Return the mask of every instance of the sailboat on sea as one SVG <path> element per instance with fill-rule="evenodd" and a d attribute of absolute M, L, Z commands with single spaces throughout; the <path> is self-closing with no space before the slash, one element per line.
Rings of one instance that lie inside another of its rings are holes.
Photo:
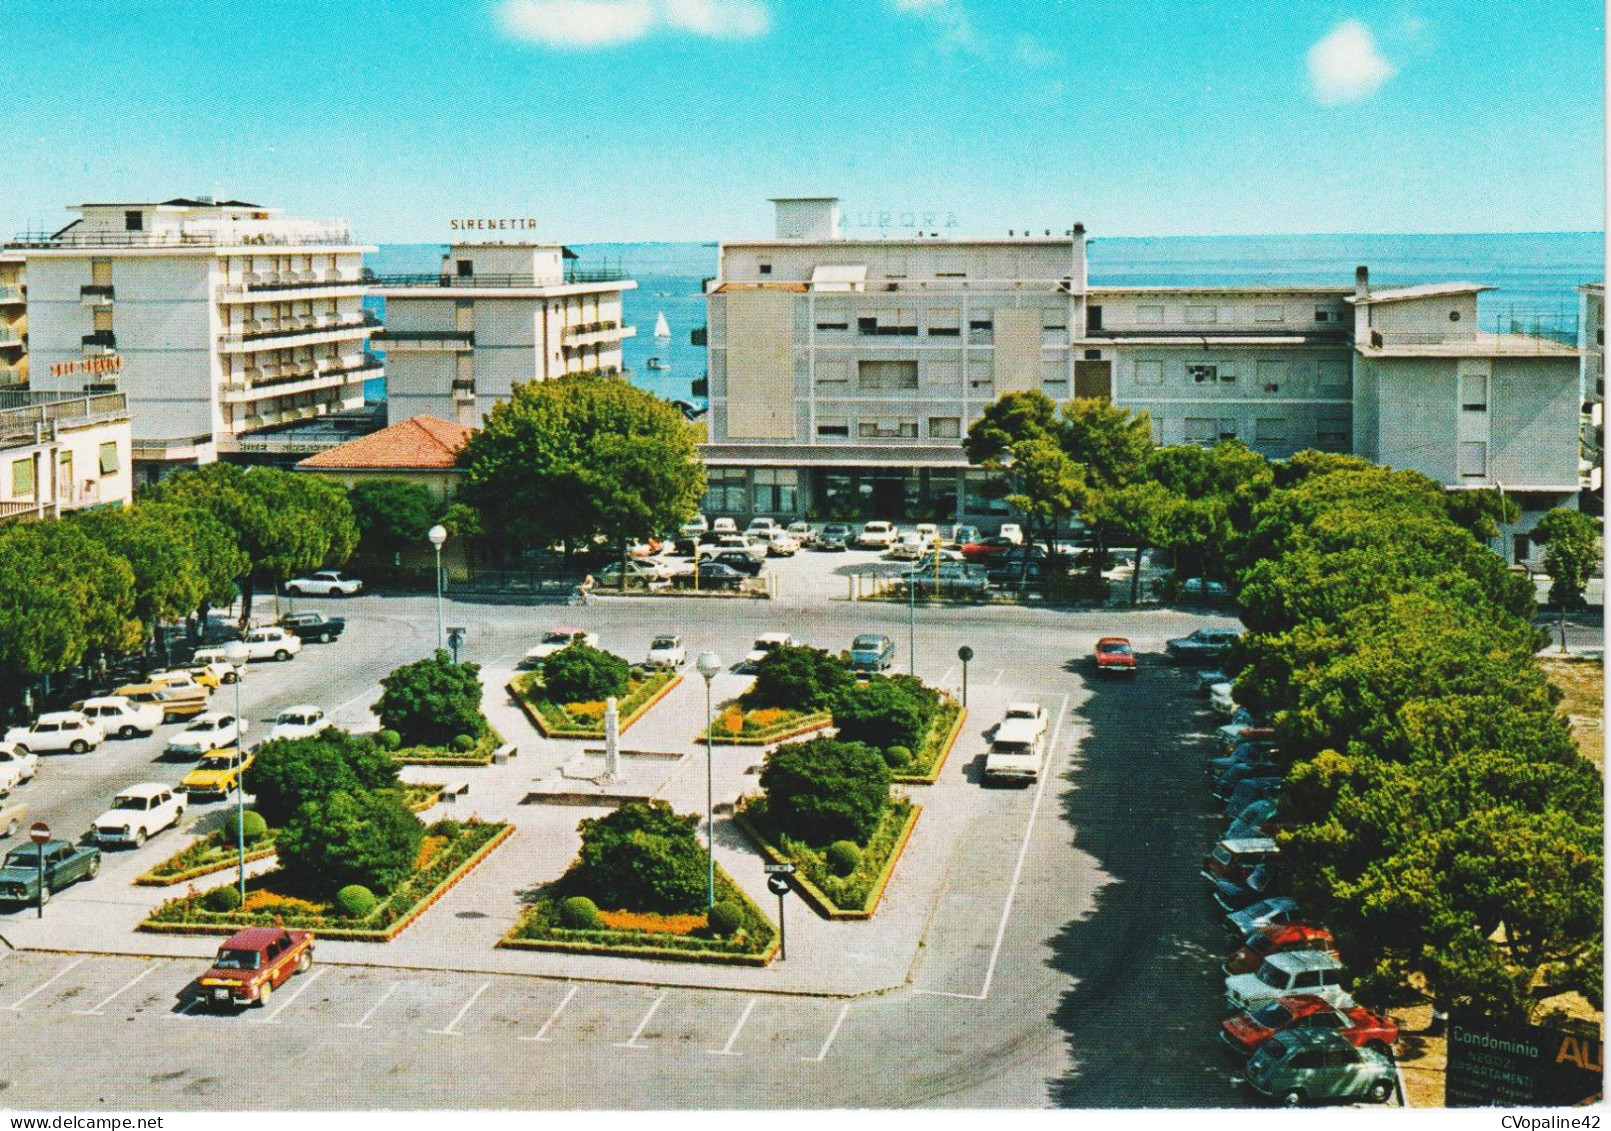
<path fill-rule="evenodd" d="M 654 336 L 658 345 L 668 350 L 671 336 L 669 326 L 663 311 L 657 314 Z M 654 356 L 647 359 L 646 368 L 652 371 L 665 371 L 670 369 L 669 362 L 663 360 L 658 356 Z"/>

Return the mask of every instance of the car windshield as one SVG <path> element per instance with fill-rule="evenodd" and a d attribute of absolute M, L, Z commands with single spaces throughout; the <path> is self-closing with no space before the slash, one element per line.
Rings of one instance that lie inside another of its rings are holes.
<path fill-rule="evenodd" d="M 1286 973 L 1270 962 L 1265 962 L 1260 967 L 1257 973 L 1258 980 L 1269 986 L 1279 989 L 1285 989 L 1289 980 Z"/>
<path fill-rule="evenodd" d="M 128 795 L 120 795 L 115 799 L 112 808 L 116 810 L 137 810 L 142 811 L 147 808 L 147 800 L 143 797 Z"/>
<path fill-rule="evenodd" d="M 280 724 L 293 725 L 307 725 L 313 721 L 313 717 L 302 713 L 294 712 L 285 712 L 280 715 L 276 721 Z"/>
<path fill-rule="evenodd" d="M 1101 650 L 1106 654 L 1123 655 L 1128 655 L 1132 653 L 1131 645 L 1127 643 L 1107 643 L 1101 646 Z"/>
<path fill-rule="evenodd" d="M 868 650 L 880 648 L 882 643 L 881 638 L 876 636 L 858 636 L 853 642 L 853 648 L 860 650 Z"/>
<path fill-rule="evenodd" d="M 678 645 L 678 641 L 676 637 L 672 636 L 658 636 L 652 641 L 651 650 L 668 650 L 675 649 Z"/>
<path fill-rule="evenodd" d="M 235 764 L 235 759 L 228 757 L 211 756 L 203 759 L 197 766 L 197 770 L 208 771 L 225 771 L 233 768 Z"/>
<path fill-rule="evenodd" d="M 1251 1012 L 1252 1019 L 1260 1025 L 1269 1029 L 1281 1029 L 1290 1024 L 1293 1018 L 1291 1012 L 1283 1005 L 1278 1000 L 1267 1004 Z"/>
<path fill-rule="evenodd" d="M 219 725 L 219 721 L 203 719 L 195 722 L 185 729 L 192 731 L 204 731 L 214 729 Z"/>
<path fill-rule="evenodd" d="M 567 644 L 571 642 L 572 634 L 567 632 L 548 632 L 543 635 L 541 642 L 545 644 Z"/>
<path fill-rule="evenodd" d="M 767 652 L 772 650 L 779 646 L 780 641 L 758 640 L 755 643 L 754 650 L 758 651 Z"/>
<path fill-rule="evenodd" d="M 36 867 L 39 853 L 38 846 L 30 844 L 16 849 L 7 854 L 4 861 L 4 867 L 23 866 Z"/>
<path fill-rule="evenodd" d="M 215 967 L 221 969 L 252 970 L 258 969 L 261 963 L 261 952 L 253 950 L 245 950 L 224 948 L 220 951 L 214 963 Z"/>

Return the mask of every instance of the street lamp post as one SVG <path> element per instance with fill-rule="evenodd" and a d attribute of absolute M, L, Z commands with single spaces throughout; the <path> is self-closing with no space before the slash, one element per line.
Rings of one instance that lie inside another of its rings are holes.
<path fill-rule="evenodd" d="M 909 674 L 915 677 L 915 595 L 918 579 L 921 575 L 921 569 L 910 572 L 907 577 L 907 584 L 909 596 Z"/>
<path fill-rule="evenodd" d="M 444 648 L 443 592 L 441 557 L 442 547 L 449 535 L 444 526 L 437 524 L 430 528 L 427 536 L 435 551 L 436 615 L 437 640 L 436 649 L 441 652 Z"/>
<path fill-rule="evenodd" d="M 712 680 L 722 669 L 722 663 L 717 653 L 708 650 L 701 653 L 696 660 L 696 669 L 705 680 L 707 713 L 706 743 L 707 761 L 707 911 L 713 908 L 714 904 L 713 747 L 712 733 L 714 726 L 712 707 Z"/>
<path fill-rule="evenodd" d="M 246 858 L 244 828 L 244 773 L 245 751 L 242 714 L 241 687 L 245 667 L 249 657 L 248 649 L 239 640 L 227 643 L 223 650 L 224 657 L 235 673 L 235 704 L 237 772 L 236 781 L 237 802 L 236 806 L 238 859 L 238 881 L 240 898 L 243 906 L 246 898 L 246 877 L 245 872 Z"/>

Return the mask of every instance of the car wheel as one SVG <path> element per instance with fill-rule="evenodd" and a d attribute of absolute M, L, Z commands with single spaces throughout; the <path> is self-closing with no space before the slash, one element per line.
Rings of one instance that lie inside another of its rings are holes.
<path fill-rule="evenodd" d="M 100 858 L 97 856 L 91 860 L 87 870 L 87 878 L 94 878 L 98 873 L 100 866 Z"/>
<path fill-rule="evenodd" d="M 1299 1090 L 1293 1089 L 1285 1092 L 1281 1095 L 1280 1100 L 1281 1104 L 1286 1107 L 1298 1107 L 1302 1105 L 1304 1101 L 1303 1093 Z"/>
<path fill-rule="evenodd" d="M 9 820 L 6 826 L 5 835 L 8 838 L 15 835 L 19 827 L 18 819 L 13 816 Z"/>
<path fill-rule="evenodd" d="M 283 662 L 290 659 L 290 653 L 286 650 L 282 648 L 275 651 L 274 658 L 276 661 Z"/>
<path fill-rule="evenodd" d="M 144 847 L 147 837 L 146 832 L 143 828 L 136 831 L 134 838 L 134 844 L 136 848 Z"/>
<path fill-rule="evenodd" d="M 238 675 L 232 670 L 221 677 L 221 682 L 225 684 L 232 684 L 238 681 Z"/>
<path fill-rule="evenodd" d="M 42 887 L 39 898 L 40 904 L 48 904 L 51 900 L 53 893 L 48 883 Z"/>
<path fill-rule="evenodd" d="M 126 724 L 119 729 L 118 733 L 118 737 L 122 739 L 130 739 L 136 736 L 137 732 L 136 728 L 132 725 Z"/>
<path fill-rule="evenodd" d="M 286 590 L 287 595 L 292 596 L 302 596 L 304 591 L 301 586 L 289 586 Z"/>
<path fill-rule="evenodd" d="M 1366 1095 L 1369 1101 L 1378 1104 L 1387 1102 L 1392 1094 L 1393 1089 L 1389 1082 L 1384 1080 L 1378 1080 L 1372 1084 Z"/>
<path fill-rule="evenodd" d="M 29 752 L 29 748 L 25 745 L 21 743 L 14 744 L 14 749 L 17 753 L 25 755 Z"/>
<path fill-rule="evenodd" d="M 318 639 L 320 643 L 329 643 L 332 641 L 333 637 L 327 633 L 319 635 Z"/>
<path fill-rule="evenodd" d="M 311 951 L 305 951 L 300 955 L 296 970 L 298 974 L 305 973 L 311 968 L 312 962 L 312 956 Z"/>
<path fill-rule="evenodd" d="M 88 744 L 84 740 L 80 739 L 72 742 L 69 748 L 70 752 L 74 754 L 83 754 L 87 752 L 89 748 Z"/>
<path fill-rule="evenodd" d="M 271 999 L 274 987 L 272 981 L 265 981 L 258 995 L 258 1005 L 261 1007 L 266 1007 Z"/>

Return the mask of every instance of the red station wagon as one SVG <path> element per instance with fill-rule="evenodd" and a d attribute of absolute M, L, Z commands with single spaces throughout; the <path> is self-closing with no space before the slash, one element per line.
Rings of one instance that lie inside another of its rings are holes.
<path fill-rule="evenodd" d="M 296 974 L 306 971 L 313 964 L 313 932 L 272 927 L 243 928 L 222 945 L 212 965 L 198 980 L 205 1004 L 212 1006 L 267 1004 L 274 990 Z"/>
<path fill-rule="evenodd" d="M 1337 1007 L 1315 995 L 1299 994 L 1279 998 L 1249 1012 L 1240 1013 L 1222 1023 L 1221 1040 L 1238 1054 L 1251 1054 L 1275 1034 L 1291 1030 L 1302 1031 L 1330 1030 L 1339 1033 L 1357 1047 L 1368 1047 L 1390 1052 L 1399 1032 L 1393 1020 L 1375 1014 L 1360 1006 Z"/>
<path fill-rule="evenodd" d="M 1226 975 L 1232 975 L 1255 972 L 1268 955 L 1281 952 L 1299 950 L 1316 950 L 1336 952 L 1331 932 L 1325 927 L 1300 922 L 1261 927 L 1248 934 L 1239 948 L 1232 952 L 1223 965 Z"/>

